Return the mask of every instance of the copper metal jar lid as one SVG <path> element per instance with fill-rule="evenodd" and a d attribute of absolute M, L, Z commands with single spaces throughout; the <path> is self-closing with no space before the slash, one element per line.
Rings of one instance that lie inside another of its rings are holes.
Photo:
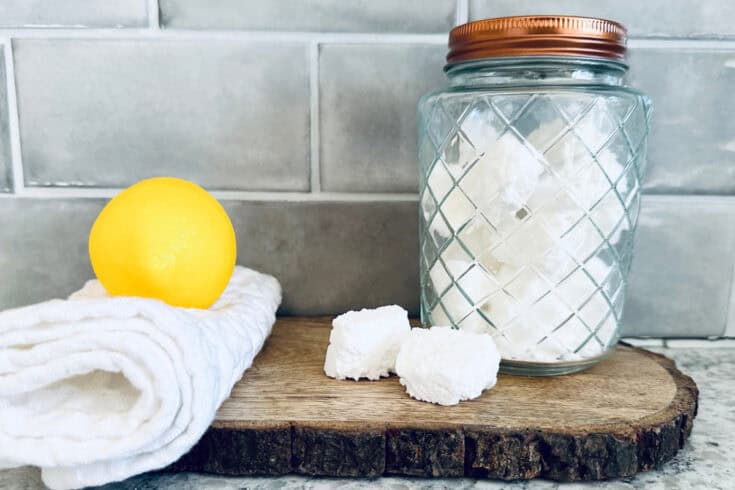
<path fill-rule="evenodd" d="M 546 15 L 493 18 L 475 21 L 455 27 L 449 34 L 449 52 L 446 59 L 449 65 L 470 60 L 499 57 L 530 56 L 559 56 L 600 58 L 614 61 L 623 62 L 625 57 L 627 34 L 625 27 L 617 22 L 603 19 L 569 16 Z"/>

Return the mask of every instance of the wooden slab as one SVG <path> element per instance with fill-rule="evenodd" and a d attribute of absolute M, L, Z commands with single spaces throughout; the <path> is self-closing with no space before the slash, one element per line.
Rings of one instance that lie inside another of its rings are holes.
<path fill-rule="evenodd" d="M 376 381 L 337 381 L 323 375 L 323 363 L 332 319 L 280 318 L 264 348 L 220 410 L 213 425 L 201 441 L 170 469 L 237 475 L 275 475 L 289 473 L 312 475 L 375 477 L 383 474 L 419 476 L 467 476 L 510 480 L 540 477 L 557 480 L 591 480 L 622 477 L 658 466 L 673 457 L 690 434 L 697 407 L 698 391 L 692 379 L 678 371 L 671 359 L 622 344 L 608 359 L 586 371 L 568 376 L 536 378 L 500 375 L 496 387 L 476 399 L 449 408 L 412 400 L 395 377 Z"/>

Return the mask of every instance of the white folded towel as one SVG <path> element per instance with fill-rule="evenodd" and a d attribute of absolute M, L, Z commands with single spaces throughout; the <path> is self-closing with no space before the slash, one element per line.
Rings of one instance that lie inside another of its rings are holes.
<path fill-rule="evenodd" d="M 200 438 L 214 419 L 215 413 L 260 350 L 273 325 L 281 297 L 280 285 L 275 278 L 238 266 L 221 298 L 208 310 L 171 307 L 158 300 L 128 297 L 108 297 L 98 281 L 90 281 L 67 301 L 54 300 L 0 313 L 0 467 L 41 466 L 44 482 L 53 489 L 68 489 L 120 480 L 139 473 L 167 466 L 188 451 Z"/>

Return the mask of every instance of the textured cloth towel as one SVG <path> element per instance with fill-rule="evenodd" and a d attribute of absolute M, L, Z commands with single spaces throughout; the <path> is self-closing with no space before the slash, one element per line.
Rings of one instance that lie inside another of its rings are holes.
<path fill-rule="evenodd" d="M 171 307 L 158 300 L 128 297 L 108 297 L 98 281 L 91 281 L 65 301 L 55 300 L 0 313 L 0 467 L 41 466 L 44 482 L 53 489 L 70 489 L 114 481 L 171 464 L 189 450 L 200 438 L 214 419 L 216 410 L 251 363 L 271 331 L 281 296 L 280 286 L 275 278 L 238 266 L 221 298 L 208 310 Z"/>

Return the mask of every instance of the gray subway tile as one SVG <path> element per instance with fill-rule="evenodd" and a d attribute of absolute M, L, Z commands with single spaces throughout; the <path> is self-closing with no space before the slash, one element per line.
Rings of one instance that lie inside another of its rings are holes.
<path fill-rule="evenodd" d="M 97 214 L 103 205 L 103 200 L 71 200 L 15 199 L 7 198 L 0 201 L 0 269 L 2 276 L 0 283 L 0 310 L 11 307 L 20 306 L 55 298 L 63 298 L 82 286 L 93 274 L 88 258 L 87 244 L 88 232 Z"/>
<path fill-rule="evenodd" d="M 14 41 L 20 126 L 26 181 L 29 186 L 71 185 L 109 187 L 122 186 L 153 175 L 172 175 L 187 178 L 209 188 L 255 190 L 309 190 L 309 87 L 306 47 L 296 43 L 247 43 L 236 41 L 96 40 L 43 39 Z"/>
<path fill-rule="evenodd" d="M 446 48 L 438 45 L 327 45 L 322 47 L 320 55 L 320 137 L 321 175 L 323 189 L 334 191 L 416 192 L 418 184 L 416 105 L 420 96 L 429 91 L 447 85 L 442 70 Z"/>
<path fill-rule="evenodd" d="M 3 0 L 0 4 L 0 27 L 141 27 L 147 25 L 147 0 L 137 0 L 113 1 L 107 0 Z"/>
<path fill-rule="evenodd" d="M 735 98 L 731 92 L 735 82 L 735 50 L 649 49 L 633 49 L 630 55 L 631 68 L 629 74 L 630 84 L 648 93 L 653 100 L 654 108 L 648 151 L 648 168 L 644 183 L 645 191 L 656 193 L 735 194 L 735 138 Z"/>
<path fill-rule="evenodd" d="M 644 196 L 641 218 L 637 235 L 633 264 L 625 306 L 623 334 L 630 336 L 692 337 L 716 336 L 723 333 L 727 319 L 735 255 L 735 201 L 729 198 Z"/>
<path fill-rule="evenodd" d="M 9 132 L 9 110 L 7 102 L 6 79 L 5 64 L 2 62 L 4 54 L 4 49 L 0 46 L 0 193 L 8 192 L 12 190 L 12 169 Z"/>
<path fill-rule="evenodd" d="M 369 203 L 314 202 L 224 202 L 238 234 L 238 263 L 272 274 L 280 280 L 284 291 L 282 314 L 331 314 L 362 307 L 398 303 L 415 313 L 419 310 L 416 202 Z M 39 199 L 3 199 L 0 203 L 0 267 L 4 279 L 0 284 L 0 309 L 66 296 L 80 287 L 93 274 L 88 263 L 87 246 L 88 230 L 105 201 L 95 199 L 61 200 Z"/>
<path fill-rule="evenodd" d="M 417 314 L 419 300 L 417 202 L 327 202 L 279 203 L 225 202 L 225 206 L 238 230 L 238 262 L 272 274 L 280 280 L 284 290 L 283 313 L 315 315 L 340 313 L 351 309 L 397 303 Z"/>
<path fill-rule="evenodd" d="M 220 0 L 216 2 L 204 2 L 200 0 L 160 0 L 161 23 L 166 27 L 205 29 L 235 29 L 346 32 L 446 32 L 451 28 L 455 19 L 455 0 L 384 0 L 358 1 L 332 0 Z"/>
<path fill-rule="evenodd" d="M 474 20 L 491 17 L 518 15 L 556 14 L 600 17 L 619 21 L 625 25 L 632 36 L 655 37 L 702 37 L 709 38 L 735 35 L 735 24 L 731 21 L 735 15 L 735 3 L 729 0 L 690 1 L 686 0 L 665 1 L 661 0 L 642 1 L 636 0 L 621 0 L 613 2 L 592 2 L 584 0 L 470 0 L 470 18 Z"/>

